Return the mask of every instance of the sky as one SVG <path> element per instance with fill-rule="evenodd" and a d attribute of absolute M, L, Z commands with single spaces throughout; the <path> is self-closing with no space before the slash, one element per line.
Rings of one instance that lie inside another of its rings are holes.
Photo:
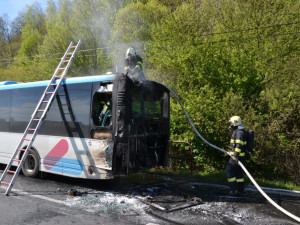
<path fill-rule="evenodd" d="M 7 14 L 8 18 L 12 21 L 14 19 L 18 16 L 19 12 L 26 10 L 26 5 L 30 5 L 34 3 L 34 2 L 38 2 L 41 6 L 43 10 L 45 10 L 47 5 L 47 0 L 0 0 L 0 16 L 2 16 L 5 14 Z"/>

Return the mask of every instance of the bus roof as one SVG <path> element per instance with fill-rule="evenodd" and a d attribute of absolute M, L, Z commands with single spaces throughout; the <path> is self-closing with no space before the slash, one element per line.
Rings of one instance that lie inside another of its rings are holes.
<path fill-rule="evenodd" d="M 62 82 L 62 84 L 70 84 L 81 83 L 98 82 L 109 81 L 113 81 L 115 77 L 115 75 L 92 75 L 94 76 L 89 76 L 75 77 L 65 78 Z M 24 83 L 19 83 L 15 81 L 6 81 L 0 82 L 0 90 L 17 89 L 21 88 L 40 87 L 45 86 L 45 87 L 49 84 L 50 80 L 46 80 L 44 81 L 40 81 Z"/>

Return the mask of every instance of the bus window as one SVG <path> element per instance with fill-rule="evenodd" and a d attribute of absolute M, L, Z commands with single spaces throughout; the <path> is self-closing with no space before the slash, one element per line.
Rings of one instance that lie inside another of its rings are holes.
<path fill-rule="evenodd" d="M 161 115 L 161 104 L 160 100 L 155 100 L 157 101 L 145 101 L 144 104 L 144 110 L 146 115 Z"/>
<path fill-rule="evenodd" d="M 50 135 L 55 134 L 61 136 L 67 136 L 78 137 L 82 138 L 90 136 L 89 131 L 89 111 L 91 99 L 90 91 L 91 87 L 91 84 L 70 84 L 68 85 L 62 85 L 59 89 L 55 98 L 49 110 L 41 128 L 40 129 L 39 134 Z"/>
<path fill-rule="evenodd" d="M 162 107 L 163 107 L 162 111 L 162 115 L 164 118 L 168 118 L 169 116 L 169 97 L 168 93 L 165 92 L 163 95 L 162 100 Z"/>
<path fill-rule="evenodd" d="M 31 88 L 26 88 L 14 89 L 13 92 L 11 107 L 11 117 L 10 132 L 23 133 L 37 104 L 39 100 L 39 96 L 41 96 L 43 92 L 43 88 L 39 87 L 33 87 Z"/>
<path fill-rule="evenodd" d="M 93 122 L 95 126 L 105 127 L 109 127 L 110 126 L 112 121 L 111 118 L 112 112 L 111 114 L 112 108 L 112 84 L 104 84 L 100 86 L 100 87 L 95 93 L 93 96 L 92 115 Z"/>
<path fill-rule="evenodd" d="M 141 90 L 137 88 L 134 88 L 131 93 L 132 95 L 132 105 L 131 110 L 133 114 L 143 114 L 149 116 L 161 116 L 165 118 L 169 118 L 169 97 L 168 93 L 164 92 L 159 94 L 157 93 L 151 93 L 150 91 L 146 90 Z"/>
<path fill-rule="evenodd" d="M 5 90 L 0 93 L 0 131 L 3 132 L 7 132 L 9 131 L 10 121 L 11 109 L 11 105 L 12 91 L 10 90 Z"/>
<path fill-rule="evenodd" d="M 135 113 L 141 113 L 141 102 L 139 101 L 133 101 L 132 104 L 132 112 Z"/>

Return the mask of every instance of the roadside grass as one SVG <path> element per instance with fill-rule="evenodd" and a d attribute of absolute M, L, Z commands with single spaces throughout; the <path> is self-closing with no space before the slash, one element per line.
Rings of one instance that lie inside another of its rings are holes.
<path fill-rule="evenodd" d="M 190 173 L 192 172 L 186 169 L 177 170 L 175 171 L 167 168 L 159 167 L 160 168 L 155 168 L 151 169 L 147 172 L 152 173 L 177 177 L 182 177 L 190 179 L 196 179 L 209 181 L 216 182 L 224 184 L 227 184 L 227 180 L 226 178 L 225 171 L 203 172 L 196 172 Z M 300 186 L 297 185 L 289 181 L 279 180 L 268 180 L 264 178 L 254 177 L 255 180 L 260 186 L 265 187 L 273 188 L 286 189 L 296 191 L 300 191 Z M 249 178 L 245 175 L 245 183 L 247 184 L 252 183 Z"/>

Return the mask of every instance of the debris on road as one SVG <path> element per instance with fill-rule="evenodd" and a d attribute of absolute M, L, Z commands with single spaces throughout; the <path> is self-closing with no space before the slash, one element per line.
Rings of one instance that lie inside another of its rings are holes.
<path fill-rule="evenodd" d="M 68 190 L 67 194 L 69 195 L 78 196 L 82 196 L 83 194 L 87 194 L 87 192 L 86 191 L 82 192 L 79 191 L 75 189 L 71 189 L 69 190 Z"/>

